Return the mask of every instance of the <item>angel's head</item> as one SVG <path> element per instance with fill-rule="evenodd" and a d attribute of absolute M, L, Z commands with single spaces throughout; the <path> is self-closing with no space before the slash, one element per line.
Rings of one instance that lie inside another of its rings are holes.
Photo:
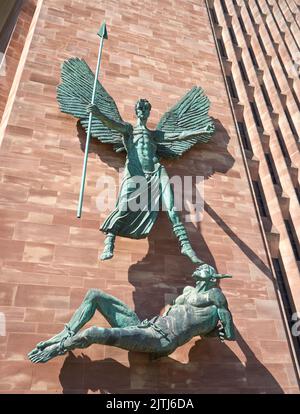
<path fill-rule="evenodd" d="M 150 102 L 145 99 L 139 99 L 136 103 L 135 107 L 135 111 L 137 118 L 142 119 L 140 120 L 146 121 L 148 118 L 150 114 L 151 109 L 151 105 Z"/>

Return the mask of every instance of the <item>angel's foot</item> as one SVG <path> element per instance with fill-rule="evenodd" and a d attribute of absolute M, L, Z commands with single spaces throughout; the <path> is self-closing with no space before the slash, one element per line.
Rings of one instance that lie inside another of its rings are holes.
<path fill-rule="evenodd" d="M 111 259 L 113 256 L 113 249 L 112 249 L 108 246 L 106 245 L 100 257 L 100 261 L 101 259 L 102 261 Z"/>
<path fill-rule="evenodd" d="M 62 352 L 61 348 L 60 343 L 57 343 L 47 347 L 43 350 L 38 350 L 38 352 L 28 354 L 29 359 L 34 363 L 44 363 L 50 360 L 59 355 L 64 355 L 67 351 Z"/>
<path fill-rule="evenodd" d="M 114 253 L 114 248 L 115 236 L 111 234 L 108 234 L 104 242 L 104 246 L 105 245 L 102 253 L 100 257 L 100 260 L 107 260 L 112 258 Z"/>
<path fill-rule="evenodd" d="M 200 259 L 199 259 L 194 251 L 190 245 L 191 244 L 186 244 L 182 246 L 181 253 L 186 256 L 194 263 L 199 264 L 203 264 L 204 262 Z"/>

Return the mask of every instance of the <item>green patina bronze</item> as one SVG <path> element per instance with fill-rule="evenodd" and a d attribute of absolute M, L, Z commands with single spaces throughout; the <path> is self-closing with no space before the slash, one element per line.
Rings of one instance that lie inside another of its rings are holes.
<path fill-rule="evenodd" d="M 93 344 L 109 345 L 132 351 L 149 353 L 154 357 L 160 357 L 169 355 L 178 347 L 186 343 L 195 336 L 207 337 L 218 336 L 222 341 L 235 339 L 234 327 L 232 317 L 228 307 L 226 298 L 217 284 L 220 279 L 232 277 L 228 275 L 217 274 L 214 268 L 205 264 L 198 267 L 192 275 L 196 283 L 195 287 L 187 286 L 163 315 L 154 317 L 150 320 L 141 321 L 134 311 L 118 299 L 102 291 L 93 289 L 88 292 L 84 300 L 62 332 L 48 340 L 40 343 L 27 355 L 33 363 L 44 363 L 55 357 L 66 353 L 77 348 L 86 348 Z M 110 324 L 111 328 L 92 327 L 80 332 L 78 331 L 92 318 L 96 311 L 100 312 Z"/>
<path fill-rule="evenodd" d="M 95 94 L 93 95 L 94 75 L 84 60 L 77 58 L 72 58 L 64 62 L 61 75 L 62 81 L 58 88 L 57 96 L 61 111 L 79 118 L 81 125 L 94 137 L 104 143 L 111 143 L 117 152 L 126 151 L 127 155 L 123 180 L 117 202 L 116 207 L 102 225 L 101 230 L 107 235 L 101 259 L 106 260 L 113 256 L 115 237 L 120 236 L 136 239 L 145 238 L 150 232 L 157 218 L 160 204 L 162 202 L 173 227 L 173 231 L 180 243 L 182 253 L 195 263 L 203 263 L 196 255 L 191 246 L 187 233 L 174 205 L 174 195 L 166 169 L 160 162 L 160 158 L 170 158 L 179 157 L 197 143 L 205 143 L 209 141 L 215 130 L 214 124 L 208 113 L 210 102 L 200 87 L 194 87 L 182 97 L 174 107 L 164 114 L 157 126 L 156 130 L 147 129 L 147 122 L 152 105 L 145 99 L 139 99 L 135 106 L 137 121 L 135 125 L 124 122 L 113 99 L 107 92 L 98 80 L 96 83 Z M 129 208 L 138 198 L 151 192 L 151 196 L 145 206 L 137 210 Z M 137 189 L 136 177 L 144 178 L 143 184 Z M 95 102 L 90 104 L 92 94 Z"/>

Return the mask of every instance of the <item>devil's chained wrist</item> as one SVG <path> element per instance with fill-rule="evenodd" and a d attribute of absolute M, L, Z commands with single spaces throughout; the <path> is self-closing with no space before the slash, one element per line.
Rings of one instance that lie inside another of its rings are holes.
<path fill-rule="evenodd" d="M 65 328 L 67 331 L 67 336 L 70 337 L 74 336 L 75 334 L 76 333 L 72 330 L 71 329 L 68 324 L 65 324 Z"/>
<path fill-rule="evenodd" d="M 72 330 L 71 329 L 67 323 L 65 326 L 65 328 L 67 332 L 67 336 L 66 336 L 60 341 L 59 346 L 59 354 L 62 355 L 66 353 L 67 351 L 64 345 L 66 340 L 71 337 L 75 335 L 75 332 Z"/>
<path fill-rule="evenodd" d="M 58 350 L 58 354 L 61 355 L 65 354 L 67 351 L 64 346 L 64 344 L 66 340 L 67 339 L 70 337 L 65 337 L 67 338 L 64 338 L 60 341 Z"/>

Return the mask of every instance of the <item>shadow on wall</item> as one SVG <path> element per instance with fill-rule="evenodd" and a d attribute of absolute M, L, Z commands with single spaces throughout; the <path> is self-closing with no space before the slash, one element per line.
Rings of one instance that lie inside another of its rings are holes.
<path fill-rule="evenodd" d="M 149 250 L 146 256 L 140 261 L 134 264 L 129 268 L 128 277 L 129 282 L 135 286 L 134 300 L 135 310 L 142 319 L 155 315 L 163 308 L 170 298 L 177 296 L 179 290 L 190 281 L 190 276 L 196 267 L 189 260 L 180 254 L 178 242 L 172 232 L 171 226 L 165 212 L 160 212 L 158 219 L 148 238 Z M 230 138 L 226 130 L 218 119 L 213 119 L 216 126 L 216 132 L 209 143 L 195 145 L 192 150 L 184 154 L 180 159 L 172 160 L 162 160 L 162 163 L 166 166 L 170 176 L 177 175 L 183 178 L 187 170 L 193 176 L 202 176 L 206 179 L 211 178 L 215 173 L 226 174 L 232 167 L 235 161 L 227 149 Z M 114 152 L 111 144 L 104 144 L 92 138 L 89 152 L 95 154 L 105 163 L 117 170 L 125 165 L 125 153 L 119 154 Z M 199 257 L 209 264 L 215 267 L 215 262 L 201 233 L 201 224 L 199 221 L 196 228 L 190 223 L 185 223 L 192 245 Z M 77 126 L 78 136 L 82 151 L 85 149 L 86 135 L 78 120 Z M 118 237 L 115 246 L 118 248 Z"/>
<path fill-rule="evenodd" d="M 81 393 L 96 392 L 113 394 L 132 393 L 196 393 L 283 393 L 282 389 L 270 372 L 260 363 L 241 336 L 237 333 L 237 341 L 246 361 L 244 365 L 230 349 L 216 338 L 202 339 L 197 341 L 190 351 L 188 363 L 182 363 L 170 357 L 165 357 L 151 362 L 147 354 L 135 353 L 129 353 L 129 368 L 113 359 L 106 359 L 99 361 L 92 361 L 85 355 L 76 357 L 71 352 L 65 360 L 61 370 L 59 378 L 64 393 Z"/>
<path fill-rule="evenodd" d="M 282 389 L 270 372 L 261 364 L 239 333 L 237 333 L 237 342 L 244 356 L 246 363 L 242 363 L 232 350 L 215 338 L 205 338 L 197 341 L 190 350 L 188 363 L 182 363 L 168 356 L 151 362 L 148 354 L 129 353 L 129 368 L 111 358 L 93 362 L 85 355 L 75 357 L 72 353 L 66 358 L 59 377 L 64 393 L 86 393 L 90 391 L 105 393 L 217 393 L 282 393 Z M 136 312 L 141 320 L 157 315 L 167 303 L 178 295 L 184 286 L 191 283 L 191 275 L 196 266 L 180 254 L 179 245 L 173 234 L 166 214 L 161 212 L 153 230 L 148 237 L 149 251 L 143 259 L 129 267 L 128 280 L 136 288 L 133 296 Z M 200 144 L 193 148 L 193 158 L 186 154 L 179 160 L 164 161 L 169 173 L 183 176 L 187 169 L 186 163 L 191 174 L 209 178 L 216 172 L 224 174 L 232 168 L 234 160 L 227 150 L 229 139 L 228 133 L 218 120 L 214 120 L 218 130 L 209 144 Z M 104 162 L 116 169 L 123 167 L 125 156 L 113 152 L 110 145 L 100 143 L 93 140 L 89 151 L 96 154 Z M 186 226 L 193 246 L 199 256 L 207 263 L 216 267 L 215 261 L 201 233 L 201 222 L 196 230 L 190 223 Z M 231 232 L 207 203 L 206 211 L 241 248 L 248 257 L 254 258 L 251 250 Z M 85 144 L 85 133 L 79 125 L 78 135 L 83 151 Z M 180 354 L 179 348 L 174 355 Z"/>

